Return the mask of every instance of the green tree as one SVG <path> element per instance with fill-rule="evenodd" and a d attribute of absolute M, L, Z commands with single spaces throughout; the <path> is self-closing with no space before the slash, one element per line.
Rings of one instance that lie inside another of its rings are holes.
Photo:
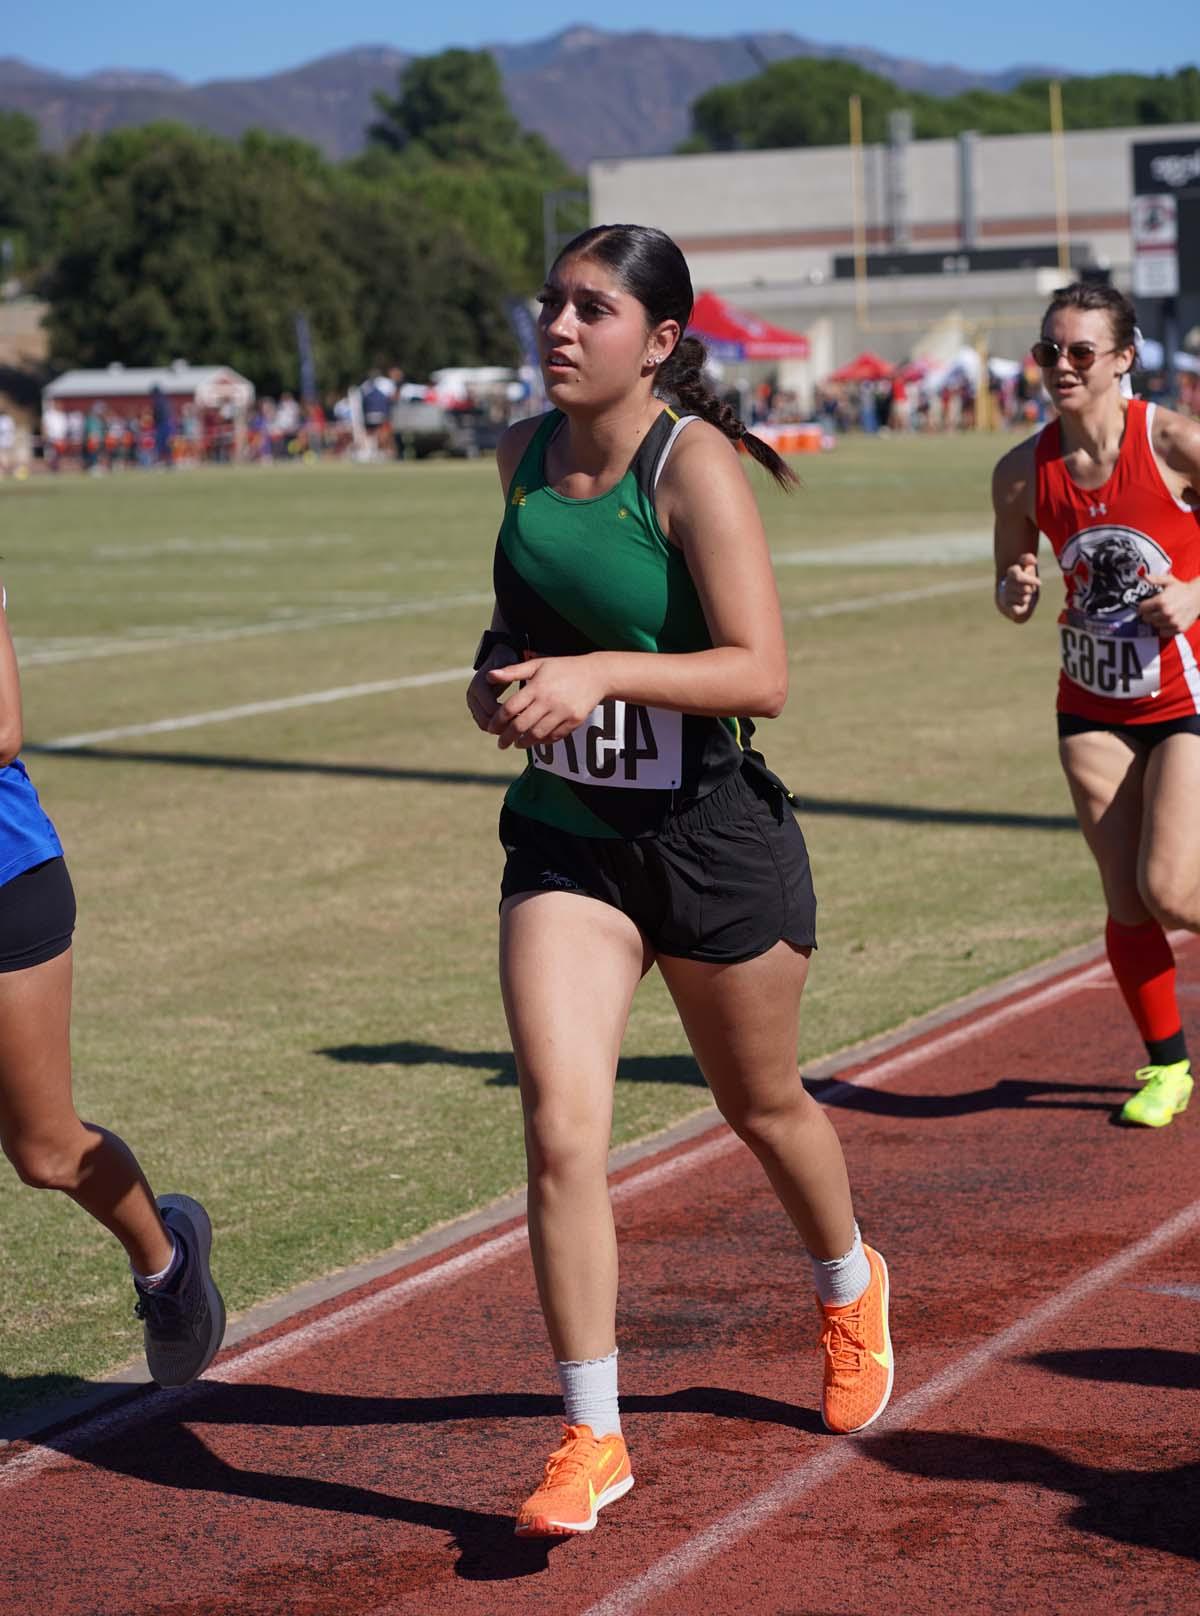
<path fill-rule="evenodd" d="M 692 106 L 693 133 L 681 150 L 701 151 L 843 144 L 848 136 L 847 102 L 852 93 L 861 96 L 865 140 L 878 142 L 886 138 L 888 113 L 900 107 L 910 110 L 917 138 L 945 138 L 971 128 L 987 135 L 1044 131 L 1048 126 L 1048 82 L 1032 78 L 1003 93 L 976 89 L 946 98 L 901 90 L 889 80 L 849 63 L 797 58 L 773 64 L 755 77 L 705 92 Z M 1064 124 L 1071 129 L 1139 126 L 1200 120 L 1200 70 L 1190 65 L 1171 75 L 1112 74 L 1066 80 L 1063 85 Z"/>
<path fill-rule="evenodd" d="M 578 188 L 582 183 L 540 135 L 523 130 L 508 106 L 498 66 L 489 52 L 456 49 L 410 62 L 400 76 L 398 97 L 375 94 L 380 117 L 368 130 L 370 147 L 357 166 L 360 173 L 398 186 L 412 202 L 420 195 L 452 233 L 468 236 L 502 272 L 506 291 L 530 293 L 543 276 L 543 198 L 546 191 Z"/>
<path fill-rule="evenodd" d="M 795 58 L 774 63 L 756 77 L 708 90 L 692 104 L 693 138 L 689 148 L 725 150 L 844 144 L 848 137 L 848 98 L 855 93 L 862 99 L 865 140 L 885 139 L 888 112 L 907 103 L 907 99 L 892 82 L 849 62 Z"/>
<path fill-rule="evenodd" d="M 361 344 L 351 316 L 355 278 L 339 252 L 324 161 L 296 143 L 249 135 L 240 146 L 189 129 L 159 124 L 83 142 L 71 164 L 64 239 L 47 287 L 51 309 L 48 323 L 55 362 L 63 365 L 158 364 L 183 356 L 195 363 L 230 363 L 270 392 L 298 384 L 294 314 L 303 308 L 309 319 L 319 376 L 343 378 L 358 366 Z"/>
<path fill-rule="evenodd" d="M 38 269 L 53 252 L 63 173 L 62 163 L 57 157 L 42 150 L 37 123 L 21 112 L 0 110 L 0 240 L 10 243 L 6 256 L 16 272 Z"/>
<path fill-rule="evenodd" d="M 345 171 L 339 178 L 332 214 L 342 257 L 354 280 L 351 309 L 361 348 L 360 374 L 377 362 L 400 364 L 409 375 L 426 376 L 433 370 L 451 364 L 512 364 L 517 354 L 502 304 L 506 280 L 485 242 L 453 220 L 404 176 L 386 170 L 365 175 L 360 171 Z"/>
<path fill-rule="evenodd" d="M 437 158 L 457 163 L 476 161 L 490 166 L 519 165 L 562 169 L 561 161 L 541 136 L 523 130 L 509 107 L 498 65 L 489 52 L 451 49 L 429 57 L 413 59 L 400 74 L 399 95 L 393 99 L 378 91 L 373 98 L 381 116 L 368 129 L 368 139 L 396 152 L 418 145 Z"/>

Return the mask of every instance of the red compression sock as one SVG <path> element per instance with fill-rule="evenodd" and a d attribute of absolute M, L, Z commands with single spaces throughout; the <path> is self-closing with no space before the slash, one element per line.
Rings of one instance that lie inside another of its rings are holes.
<path fill-rule="evenodd" d="M 1153 919 L 1136 926 L 1122 925 L 1109 916 L 1106 930 L 1106 945 L 1109 962 L 1130 1012 L 1146 1045 L 1152 1064 L 1170 1064 L 1188 1058 L 1176 993 L 1176 974 L 1174 956 L 1169 942 L 1160 925 Z"/>

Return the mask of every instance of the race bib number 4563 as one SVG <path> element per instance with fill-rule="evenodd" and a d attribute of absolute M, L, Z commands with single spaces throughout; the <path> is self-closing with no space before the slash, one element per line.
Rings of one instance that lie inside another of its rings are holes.
<path fill-rule="evenodd" d="M 1160 687 L 1161 641 L 1157 635 L 1131 637 L 1094 632 L 1080 626 L 1064 623 L 1060 627 L 1062 669 L 1069 680 L 1092 693 L 1115 699 L 1130 699 L 1157 695 Z"/>
<path fill-rule="evenodd" d="M 681 782 L 682 748 L 682 713 L 609 699 L 593 710 L 586 721 L 559 742 L 536 744 L 529 751 L 535 767 L 584 784 L 635 789 L 677 789 Z"/>

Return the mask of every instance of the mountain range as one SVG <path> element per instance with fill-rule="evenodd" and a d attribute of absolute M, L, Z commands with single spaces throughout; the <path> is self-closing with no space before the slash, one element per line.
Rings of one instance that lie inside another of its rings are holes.
<path fill-rule="evenodd" d="M 910 89 L 945 95 L 972 88 L 1007 90 L 1027 75 L 1055 73 L 1047 67 L 1015 66 L 990 75 L 886 55 L 866 48 L 822 44 L 782 31 L 714 38 L 647 32 L 614 32 L 578 24 L 534 43 L 488 46 L 500 66 L 510 103 L 521 124 L 542 134 L 572 165 L 582 170 L 590 159 L 666 153 L 690 133 L 690 106 L 697 96 L 713 86 L 753 76 L 770 62 L 799 55 L 853 61 Z M 60 74 L 11 57 L 0 58 L 0 108 L 22 110 L 36 120 L 46 145 L 59 150 L 81 134 L 164 119 L 195 125 L 232 138 L 256 126 L 309 140 L 335 160 L 361 151 L 365 128 L 374 116 L 373 91 L 395 93 L 399 74 L 413 53 L 383 45 L 355 47 L 264 77 L 222 79 L 191 85 L 167 73 L 110 68 L 78 77 Z"/>

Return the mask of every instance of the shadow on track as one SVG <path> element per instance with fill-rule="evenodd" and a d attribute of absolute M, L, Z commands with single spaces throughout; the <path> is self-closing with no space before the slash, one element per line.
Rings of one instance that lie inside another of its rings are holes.
<path fill-rule="evenodd" d="M 890 1468 L 929 1479 L 974 1482 L 1004 1482 L 1072 1495 L 1079 1501 L 1068 1517 L 1070 1526 L 1116 1542 L 1157 1549 L 1185 1559 L 1200 1560 L 1200 1538 L 1196 1526 L 1200 1497 L 1200 1462 L 1157 1470 L 1104 1468 L 1077 1463 L 1035 1443 L 938 1432 L 893 1433 L 864 1440 L 864 1450 Z M 1200 1354 L 1160 1348 L 1095 1348 L 1035 1353 L 1021 1360 L 1055 1374 L 1074 1378 L 1189 1391 L 1200 1390 Z"/>
<path fill-rule="evenodd" d="M 1078 1500 L 1066 1519 L 1071 1528 L 1116 1542 L 1159 1550 L 1185 1559 L 1200 1560 L 1200 1543 L 1196 1529 L 1196 1514 L 1200 1493 L 1200 1462 L 1159 1470 L 1104 1468 L 1077 1463 L 1040 1444 L 946 1432 L 916 1431 L 863 1439 L 863 1452 L 897 1471 L 937 1481 L 956 1481 L 972 1484 L 997 1482 L 1061 1493 Z"/>
<path fill-rule="evenodd" d="M 164 1414 L 141 1421 L 135 1434 L 112 1436 L 76 1453 L 69 1430 L 42 1439 L 47 1447 L 61 1446 L 82 1462 L 156 1486 L 411 1524 L 448 1534 L 459 1556 L 454 1568 L 457 1577 L 477 1581 L 509 1581 L 545 1571 L 549 1554 L 565 1540 L 517 1540 L 513 1535 L 513 1514 L 476 1510 L 307 1475 L 241 1468 L 219 1457 L 198 1434 L 197 1427 L 325 1429 L 454 1425 L 461 1422 L 535 1418 L 549 1422 L 561 1418 L 561 1400 L 556 1396 L 507 1393 L 405 1398 L 345 1395 L 275 1386 L 201 1381 L 183 1396 L 152 1392 L 146 1395 L 164 1400 Z M 696 1386 L 663 1395 L 622 1397 L 625 1413 L 703 1415 L 774 1424 L 811 1434 L 824 1433 L 816 1411 L 721 1387 Z M 478 1481 L 477 1449 L 470 1447 L 460 1458 L 465 1471 Z M 397 1473 L 414 1473 L 413 1455 L 397 1446 Z M 456 1462 L 439 1440 L 436 1452 L 452 1476 Z"/>
<path fill-rule="evenodd" d="M 1074 1350 L 1048 1351 L 1028 1356 L 1024 1361 L 1055 1374 L 1087 1380 L 1115 1382 L 1159 1388 L 1200 1391 L 1200 1352 L 1187 1352 L 1173 1349 L 1136 1347 L 1132 1348 L 1093 1348 Z"/>
<path fill-rule="evenodd" d="M 21 753 L 93 762 L 134 763 L 245 772 L 278 773 L 455 785 L 478 785 L 506 789 L 514 775 L 397 767 L 389 765 L 334 763 L 296 759 L 277 759 L 183 751 L 157 751 L 105 746 L 61 747 L 27 741 Z M 1078 831 L 1074 816 L 988 810 L 964 809 L 797 795 L 794 805 L 799 816 L 865 819 L 893 823 L 1049 831 Z"/>
<path fill-rule="evenodd" d="M 388 1064 L 407 1066 L 437 1065 L 489 1071 L 487 1083 L 492 1086 L 516 1086 L 517 1076 L 511 1052 L 457 1050 L 435 1045 L 398 1041 L 384 1044 L 351 1044 L 321 1048 L 315 1052 L 336 1061 L 369 1065 Z M 618 1063 L 617 1081 L 675 1083 L 705 1088 L 704 1080 L 691 1055 L 626 1056 Z"/>

